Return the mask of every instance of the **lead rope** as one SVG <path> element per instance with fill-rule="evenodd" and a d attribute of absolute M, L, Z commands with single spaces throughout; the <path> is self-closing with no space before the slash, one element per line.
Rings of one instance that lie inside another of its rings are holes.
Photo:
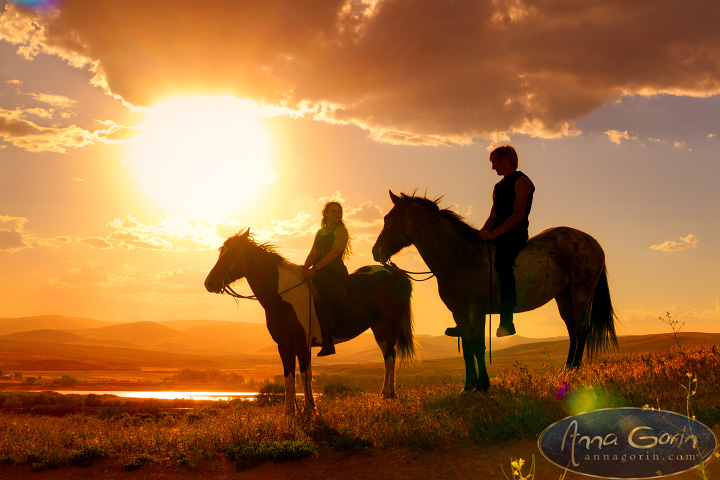
<path fill-rule="evenodd" d="M 488 253 L 489 265 L 489 284 L 488 307 L 488 325 L 489 339 L 488 343 L 489 357 L 489 363 L 492 364 L 492 331 L 491 322 L 492 314 L 491 316 L 492 294 L 492 286 L 493 272 L 492 257 L 490 249 L 489 243 L 486 243 Z"/>
<path fill-rule="evenodd" d="M 312 289 L 313 283 L 309 278 L 308 281 L 309 303 L 308 326 L 308 342 L 307 340 L 308 347 L 308 351 L 311 352 L 312 334 L 312 307 L 313 303 L 312 298 Z"/>

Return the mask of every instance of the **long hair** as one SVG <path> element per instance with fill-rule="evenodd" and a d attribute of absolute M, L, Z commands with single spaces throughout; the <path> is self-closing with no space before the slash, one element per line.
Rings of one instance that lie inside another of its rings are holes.
<path fill-rule="evenodd" d="M 339 207 L 342 213 L 343 209 L 342 205 L 336 201 L 330 201 L 325 203 L 322 210 L 322 214 L 321 227 L 326 229 L 327 223 L 326 215 L 329 207 L 334 205 Z M 348 241 L 346 245 L 342 255 L 342 259 L 345 260 L 349 258 L 352 254 L 351 238 L 348 231 Z M 346 226 L 341 218 L 337 225 L 344 227 L 347 230 Z"/>

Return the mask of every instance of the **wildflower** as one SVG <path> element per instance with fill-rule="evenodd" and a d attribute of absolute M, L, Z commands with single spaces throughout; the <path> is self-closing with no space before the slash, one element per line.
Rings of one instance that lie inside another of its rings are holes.
<path fill-rule="evenodd" d="M 557 388 L 555 393 L 556 397 L 556 398 L 560 400 L 564 398 L 568 395 L 570 388 L 570 386 L 568 382 L 562 382 Z"/>

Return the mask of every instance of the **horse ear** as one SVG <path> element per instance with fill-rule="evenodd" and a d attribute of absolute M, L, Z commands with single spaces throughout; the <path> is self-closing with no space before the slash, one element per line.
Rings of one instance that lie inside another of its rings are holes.
<path fill-rule="evenodd" d="M 242 238 L 243 240 L 248 238 L 250 230 L 249 226 L 248 229 L 241 235 L 240 236 L 241 240 Z"/>
<path fill-rule="evenodd" d="M 394 194 L 391 190 L 389 190 L 389 194 L 392 201 L 395 205 L 399 202 L 400 198 Z"/>

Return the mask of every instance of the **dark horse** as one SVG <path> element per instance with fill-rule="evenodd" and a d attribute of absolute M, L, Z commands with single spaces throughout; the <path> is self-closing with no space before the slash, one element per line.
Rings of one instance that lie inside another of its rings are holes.
<path fill-rule="evenodd" d="M 250 238 L 249 229 L 244 233 L 229 237 L 220 249 L 219 259 L 205 281 L 206 290 L 215 293 L 233 292 L 227 288 L 234 281 L 246 278 L 255 297 L 265 310 L 268 330 L 278 347 L 284 369 L 285 383 L 285 414 L 295 413 L 295 362 L 297 357 L 304 389 L 306 411 L 312 410 L 315 406 L 311 388 L 311 347 L 321 345 L 322 337 L 313 302 L 314 288 L 304 279 L 301 267 L 289 262 L 267 245 L 259 245 Z M 396 352 L 395 346 L 399 347 L 401 360 L 412 359 L 415 355 L 411 301 L 412 283 L 398 268 L 378 266 L 360 268 L 351 275 L 355 281 L 363 283 L 366 291 L 374 297 L 374 315 L 364 319 L 365 323 L 353 326 L 358 335 L 370 328 L 385 360 L 385 376 L 382 394 L 386 397 L 395 397 L 394 376 Z M 334 338 L 335 344 L 351 338 Z"/>
<path fill-rule="evenodd" d="M 490 384 L 485 365 L 485 314 L 499 313 L 499 281 L 492 267 L 495 250 L 493 243 L 479 240 L 478 230 L 468 225 L 456 212 L 439 208 L 437 201 L 403 194 L 399 197 L 390 192 L 393 207 L 384 219 L 384 226 L 373 248 L 375 261 L 387 262 L 392 255 L 411 244 L 415 246 L 426 264 L 437 278 L 440 297 L 451 312 L 461 334 L 466 370 L 465 390 L 487 390 Z M 515 267 L 517 298 L 516 313 L 538 308 L 554 298 L 569 334 L 570 344 L 567 366 L 579 367 L 586 345 L 590 356 L 612 344 L 617 348 L 614 321 L 615 317 L 610 298 L 604 253 L 597 241 L 583 232 L 567 227 L 550 228 L 531 238 L 518 255 Z"/>

